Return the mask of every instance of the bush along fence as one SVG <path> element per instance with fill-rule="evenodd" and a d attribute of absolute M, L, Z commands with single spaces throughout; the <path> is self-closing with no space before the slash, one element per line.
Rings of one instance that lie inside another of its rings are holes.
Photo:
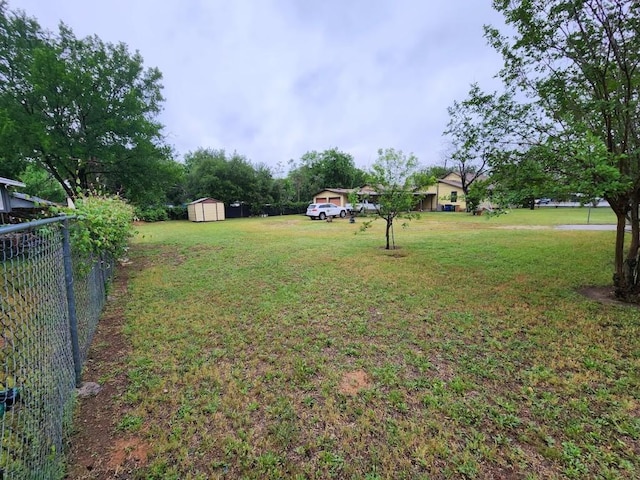
<path fill-rule="evenodd" d="M 75 222 L 74 217 L 58 217 L 21 224 L 0 227 L 0 321 L 1 325 L 0 346 L 1 371 L 0 376 L 0 479 L 55 479 L 64 476 L 64 446 L 71 428 L 76 389 L 81 380 L 81 372 L 106 296 L 106 286 L 112 275 L 112 262 L 105 257 L 91 256 L 74 251 L 69 230 Z"/>

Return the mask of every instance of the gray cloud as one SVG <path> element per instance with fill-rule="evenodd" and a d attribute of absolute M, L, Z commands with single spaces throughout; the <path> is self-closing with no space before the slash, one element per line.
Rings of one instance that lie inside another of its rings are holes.
<path fill-rule="evenodd" d="M 165 124 L 168 141 L 182 154 L 200 147 L 221 148 L 246 155 L 251 161 L 271 166 L 299 157 L 308 150 L 336 147 L 353 154 L 359 166 L 365 167 L 375 159 L 378 148 L 392 147 L 415 153 L 424 164 L 439 163 L 445 144 L 442 134 L 447 122 L 446 108 L 456 99 L 463 99 L 472 81 L 494 90 L 498 86 L 493 77 L 502 63 L 482 38 L 482 24 L 499 24 L 499 17 L 490 9 L 490 2 L 399 0 L 395 1 L 337 0 L 311 2 L 304 0 L 225 1 L 189 0 L 181 2 L 160 2 L 145 0 L 82 2 L 78 0 L 13 0 L 10 8 L 22 8 L 52 31 L 62 19 L 79 36 L 95 34 L 107 42 L 123 41 L 143 55 L 147 66 L 156 66 L 163 72 L 166 102 L 161 121 Z"/>

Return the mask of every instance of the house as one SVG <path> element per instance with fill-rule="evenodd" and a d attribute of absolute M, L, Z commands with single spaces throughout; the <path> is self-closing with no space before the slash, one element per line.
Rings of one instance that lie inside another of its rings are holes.
<path fill-rule="evenodd" d="M 417 206 L 418 210 L 429 211 L 466 211 L 467 209 L 464 192 L 462 188 L 462 180 L 460 175 L 454 171 L 442 178 L 437 180 L 437 182 L 421 193 L 424 197 Z M 477 180 L 483 180 L 488 177 L 480 175 Z"/>
<path fill-rule="evenodd" d="M 333 203 L 338 206 L 344 206 L 349 202 L 348 197 L 353 191 L 353 189 L 334 188 L 325 188 L 319 192 L 314 195 L 311 203 Z"/>
<path fill-rule="evenodd" d="M 215 199 L 208 197 L 204 197 L 187 204 L 188 220 L 195 222 L 204 222 L 225 220 L 225 212 L 224 203 Z"/>
<path fill-rule="evenodd" d="M 346 206 L 349 201 L 349 197 L 354 191 L 360 200 L 363 196 L 372 200 L 379 195 L 378 194 L 373 187 L 366 185 L 362 187 L 350 189 L 338 188 L 326 188 L 315 194 L 311 203 L 333 203 L 338 206 Z"/>

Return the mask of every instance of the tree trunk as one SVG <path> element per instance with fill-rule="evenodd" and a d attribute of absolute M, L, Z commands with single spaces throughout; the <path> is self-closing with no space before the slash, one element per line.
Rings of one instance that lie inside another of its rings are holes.
<path fill-rule="evenodd" d="M 390 246 L 390 233 L 393 222 L 393 218 L 387 218 L 386 221 L 386 248 L 387 250 L 391 249 Z"/>
<path fill-rule="evenodd" d="M 625 255 L 624 247 L 626 234 L 627 212 L 621 209 L 614 208 L 617 218 L 617 227 L 615 257 L 615 272 L 613 278 L 615 293 L 616 297 L 624 301 L 636 303 L 640 303 L 640 227 L 638 207 L 637 199 L 631 202 L 632 204 L 629 212 L 631 223 L 631 237 L 628 250 Z"/>

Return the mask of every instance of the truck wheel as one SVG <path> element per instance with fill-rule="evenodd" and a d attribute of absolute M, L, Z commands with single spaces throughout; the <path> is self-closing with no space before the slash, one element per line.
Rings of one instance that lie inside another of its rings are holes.
<path fill-rule="evenodd" d="M 340 215 L 341 218 L 345 218 L 346 216 L 346 212 L 345 210 L 341 210 Z"/>
<path fill-rule="evenodd" d="M 326 218 L 326 216 L 324 212 L 320 213 L 320 214 L 318 218 L 321 220 L 325 220 Z"/>

